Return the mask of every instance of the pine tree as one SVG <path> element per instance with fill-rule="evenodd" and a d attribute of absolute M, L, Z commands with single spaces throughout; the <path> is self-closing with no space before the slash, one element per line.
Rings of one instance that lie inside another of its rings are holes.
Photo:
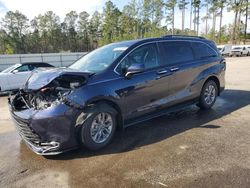
<path fill-rule="evenodd" d="M 184 32 L 185 26 L 185 13 L 186 7 L 188 4 L 189 3 L 185 1 L 187 0 L 180 0 L 178 6 L 182 13 L 182 25 L 181 29 L 182 27 L 182 32 Z"/>
<path fill-rule="evenodd" d="M 175 7 L 177 3 L 177 0 L 168 0 L 165 4 L 166 9 L 167 13 L 166 20 L 167 24 L 173 25 L 172 26 L 172 34 L 174 34 L 175 24 Z"/>

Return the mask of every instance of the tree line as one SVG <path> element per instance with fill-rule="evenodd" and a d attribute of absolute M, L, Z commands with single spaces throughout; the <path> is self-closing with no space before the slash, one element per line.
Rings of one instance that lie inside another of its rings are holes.
<path fill-rule="evenodd" d="M 202 35 L 219 43 L 226 43 L 230 41 L 233 43 L 246 42 L 250 37 L 247 31 L 247 27 L 249 16 L 249 0 L 175 0 L 132 0 L 120 10 L 115 5 L 111 0 L 106 2 L 102 12 L 95 11 L 92 15 L 85 11 L 79 13 L 72 11 L 66 14 L 64 20 L 60 20 L 59 16 L 50 11 L 40 14 L 30 21 L 25 15 L 18 11 L 8 11 L 2 19 L 0 23 L 0 54 L 25 53 L 46 53 L 68 51 L 73 52 L 86 51 L 90 51 L 100 46 L 117 41 L 135 39 L 149 37 L 157 37 L 169 34 Z M 223 24 L 223 14 L 227 11 L 232 11 L 234 14 L 233 22 L 227 25 Z M 176 21 L 175 14 L 178 8 L 181 13 L 181 29 L 176 28 Z M 205 29 L 201 30 L 200 26 L 202 21 L 205 25 Z M 205 11 L 205 16 L 200 15 Z"/>

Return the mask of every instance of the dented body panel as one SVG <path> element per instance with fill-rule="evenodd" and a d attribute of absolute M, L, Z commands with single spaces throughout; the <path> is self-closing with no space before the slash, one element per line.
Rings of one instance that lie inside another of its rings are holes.
<path fill-rule="evenodd" d="M 61 104 L 57 106 L 38 111 L 34 111 L 33 109 L 29 109 L 17 112 L 12 107 L 10 102 L 10 108 L 11 114 L 16 126 L 19 133 L 24 140 L 31 149 L 38 154 L 44 155 L 48 154 L 58 154 L 64 151 L 66 151 L 77 147 L 77 142 L 75 134 L 75 127 L 73 126 L 76 122 L 75 121 L 79 113 L 79 111 L 75 109 L 68 107 L 67 105 Z M 30 129 L 30 131 L 35 133 L 38 137 L 38 142 L 35 142 L 30 135 L 27 135 L 27 129 Z M 57 148 L 54 144 L 48 145 L 52 142 L 56 143 Z"/>
<path fill-rule="evenodd" d="M 48 85 L 54 80 L 59 77 L 68 76 L 76 76 L 83 77 L 86 84 L 89 73 L 86 73 L 78 71 L 73 69 L 61 68 L 53 68 L 47 69 L 43 68 L 33 71 L 31 76 L 27 81 L 25 84 L 24 89 L 27 90 L 37 90 L 42 88 L 47 85 Z"/>
<path fill-rule="evenodd" d="M 224 90 L 225 84 L 225 72 L 226 66 L 225 61 L 219 54 L 218 56 L 200 60 L 196 60 L 190 63 L 182 64 L 178 65 L 178 71 L 174 65 L 167 64 L 161 46 L 160 42 L 174 41 L 174 39 L 146 39 L 133 42 L 106 70 L 96 74 L 69 69 L 62 68 L 58 69 L 40 70 L 33 73 L 23 89 L 15 96 L 9 100 L 10 111 L 22 137 L 30 148 L 37 153 L 42 155 L 51 154 L 57 154 L 78 147 L 78 136 L 80 128 L 89 116 L 88 109 L 97 103 L 103 102 L 109 104 L 118 112 L 119 126 L 124 127 L 161 115 L 170 111 L 175 107 L 182 106 L 186 104 L 193 104 L 197 102 L 203 85 L 209 79 L 215 79 L 218 83 L 218 87 L 220 92 Z M 117 66 L 128 54 L 138 47 L 153 43 L 159 46 L 158 53 L 161 65 L 160 67 L 136 74 L 132 78 L 128 78 L 116 71 Z M 23 130 L 31 129 L 36 135 L 32 137 L 40 143 L 37 144 L 20 130 L 23 126 Z M 206 43 L 206 39 L 195 39 L 196 42 Z M 166 74 L 159 76 L 158 72 L 166 69 Z M 208 42 L 209 47 L 217 49 L 212 42 Z M 192 42 L 193 39 L 184 38 L 183 40 Z"/>

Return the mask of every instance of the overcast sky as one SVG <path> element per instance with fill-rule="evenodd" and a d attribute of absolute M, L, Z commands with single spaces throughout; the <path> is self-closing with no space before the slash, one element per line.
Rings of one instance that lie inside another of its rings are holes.
<path fill-rule="evenodd" d="M 73 10 L 77 11 L 79 13 L 82 11 L 86 11 L 91 14 L 96 10 L 101 12 L 106 0 L 0 0 L 0 20 L 2 19 L 6 12 L 10 10 L 13 11 L 18 10 L 27 16 L 30 20 L 39 14 L 42 14 L 50 10 L 59 15 L 62 21 L 64 18 L 65 14 Z M 233 21 L 234 14 L 225 10 L 223 16 L 223 25 L 225 24 L 232 23 Z M 175 27 L 181 28 L 181 16 L 180 11 L 176 7 L 175 23 Z M 128 4 L 129 0 L 114 0 L 112 1 L 121 11 L 125 4 Z M 188 6 L 186 17 L 186 23 L 185 27 L 189 28 L 189 8 Z M 203 8 L 201 12 L 201 17 L 205 16 L 205 8 Z M 204 23 L 201 22 L 201 30 L 204 30 Z M 217 20 L 219 24 L 219 17 Z M 211 28 L 211 22 L 210 24 Z"/>

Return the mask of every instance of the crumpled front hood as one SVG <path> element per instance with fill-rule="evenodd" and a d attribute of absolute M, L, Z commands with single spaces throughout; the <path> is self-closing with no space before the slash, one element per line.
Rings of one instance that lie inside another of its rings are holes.
<path fill-rule="evenodd" d="M 23 90 L 38 90 L 50 84 L 51 82 L 59 77 L 64 76 L 77 76 L 85 78 L 86 82 L 89 77 L 91 73 L 87 73 L 72 69 L 66 68 L 40 68 L 35 70 L 34 70 L 24 86 Z"/>

